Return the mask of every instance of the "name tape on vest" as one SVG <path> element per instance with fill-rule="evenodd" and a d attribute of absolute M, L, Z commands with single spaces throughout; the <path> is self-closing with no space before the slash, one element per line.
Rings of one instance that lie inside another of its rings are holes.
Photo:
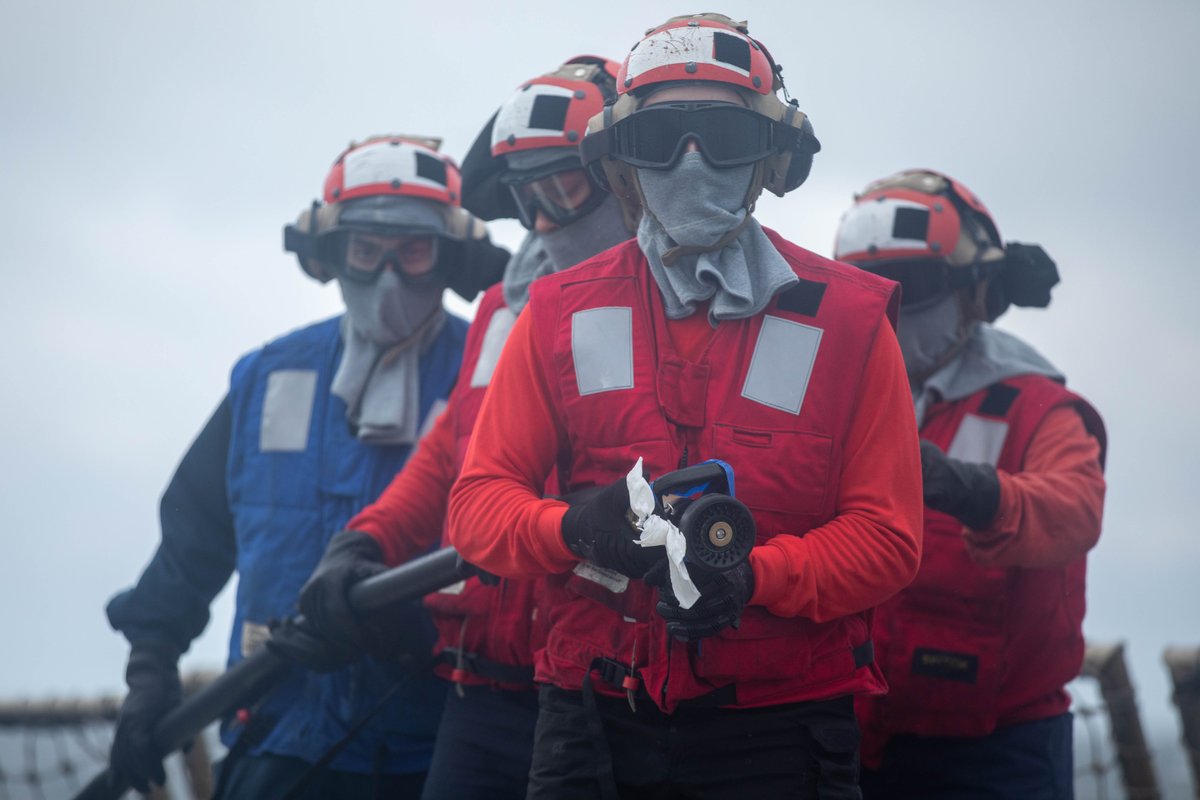
<path fill-rule="evenodd" d="M 976 683 L 978 673 L 979 659 L 977 655 L 938 650 L 930 648 L 915 648 L 911 668 L 913 674 L 971 684 Z"/>
<path fill-rule="evenodd" d="M 470 380 L 470 386 L 475 389 L 488 386 L 506 341 L 516 320 L 516 315 L 506 306 L 495 311 L 489 321 L 480 350 L 480 354 Z"/>
<path fill-rule="evenodd" d="M 1010 428 L 1007 422 L 987 419 L 971 414 L 966 414 L 961 422 L 947 453 L 949 457 L 971 463 L 985 463 L 993 466 L 997 465 Z"/>
<path fill-rule="evenodd" d="M 597 584 L 616 594 L 625 592 L 629 584 L 629 578 L 621 573 L 599 566 L 589 561 L 580 561 L 576 565 L 572 571 L 579 577 Z"/>
<path fill-rule="evenodd" d="M 278 370 L 269 374 L 263 403 L 259 446 L 261 452 L 303 452 L 307 446 L 318 373 L 314 370 Z"/>
<path fill-rule="evenodd" d="M 818 328 L 767 314 L 764 319 L 753 354 L 742 392 L 742 397 L 794 414 L 799 414 L 812 372 L 823 331 Z"/>
<path fill-rule="evenodd" d="M 578 388 L 580 395 L 633 388 L 632 308 L 627 307 L 604 307 L 575 312 L 572 317 L 572 352 Z"/>

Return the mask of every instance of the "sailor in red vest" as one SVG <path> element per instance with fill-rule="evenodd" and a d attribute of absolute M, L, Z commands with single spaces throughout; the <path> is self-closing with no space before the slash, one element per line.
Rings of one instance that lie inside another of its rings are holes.
<path fill-rule="evenodd" d="M 1084 649 L 1085 556 L 1099 537 L 1103 504 L 1105 432 L 1100 417 L 1088 402 L 1066 388 L 1064 376 L 1026 343 L 989 325 L 1010 305 L 1045 307 L 1058 276 L 1055 264 L 1038 245 L 1003 244 L 991 215 L 971 191 L 946 175 L 914 169 L 871 183 L 841 220 L 835 256 L 902 285 L 899 334 L 920 429 L 926 515 L 923 561 L 915 583 L 877 610 L 876 654 L 891 689 L 886 696 L 859 699 L 858 708 L 863 729 L 864 793 L 869 798 L 1067 798 L 1072 796 L 1072 721 L 1064 685 L 1078 674 Z"/>
<path fill-rule="evenodd" d="M 901 354 L 892 328 L 896 285 L 815 255 L 762 228 L 749 211 L 764 188 L 780 195 L 804 182 L 819 146 L 803 113 L 778 98 L 782 73 L 744 25 L 716 13 L 674 18 L 650 31 L 627 57 L 617 81 L 618 98 L 591 121 L 580 152 L 629 209 L 646 211 L 634 240 L 535 283 L 498 363 L 450 503 L 450 539 L 469 561 L 506 578 L 545 576 L 550 629 L 536 665 L 540 704 L 528 797 L 857 797 L 857 732 L 852 696 L 885 689 L 872 655 L 870 610 L 911 581 L 919 562 L 921 515 L 917 437 Z M 663 549 L 637 545 L 627 479 L 639 459 L 652 478 L 713 457 L 729 462 L 736 476 L 736 495 L 753 513 L 758 542 L 741 567 L 695 579 L 701 598 L 684 601 L 663 575 Z M 574 505 L 542 497 L 552 474 L 566 493 L 601 486 L 594 499 Z"/>
<path fill-rule="evenodd" d="M 578 56 L 549 73 L 522 83 L 484 128 L 463 163 L 463 204 L 482 219 L 519 218 L 531 233 L 506 267 L 504 279 L 485 293 L 468 334 L 460 378 L 443 414 L 411 459 L 378 500 L 354 516 L 332 544 L 317 572 L 301 592 L 301 610 L 332 638 L 352 643 L 371 637 L 371 627 L 353 615 L 346 604 L 346 591 L 355 579 L 422 554 L 443 539 L 447 499 L 462 462 L 486 390 L 508 334 L 528 298 L 530 285 L 542 276 L 573 265 L 632 237 L 632 229 L 618 200 L 598 185 L 582 167 L 577 146 L 589 120 L 615 95 L 618 63 L 593 56 Z M 453 682 L 456 690 L 448 695 L 424 792 L 424 800 L 518 800 L 525 797 L 537 711 L 532 655 L 545 641 L 544 611 L 538 607 L 542 581 L 501 579 L 486 584 L 475 576 L 426 598 L 439 635 L 434 651 L 438 676 Z M 546 492 L 559 492 L 551 479 Z"/>

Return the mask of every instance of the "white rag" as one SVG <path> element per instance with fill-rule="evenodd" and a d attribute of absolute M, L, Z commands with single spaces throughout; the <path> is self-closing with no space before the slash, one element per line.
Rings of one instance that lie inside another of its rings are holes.
<path fill-rule="evenodd" d="M 654 514 L 655 501 L 651 487 L 644 477 L 642 469 L 643 459 L 639 459 L 626 477 L 631 509 L 637 517 L 636 526 L 642 533 L 637 541 L 642 547 L 665 546 L 667 557 L 672 590 L 681 608 L 690 609 L 701 595 L 699 590 L 691 578 L 684 562 L 687 546 L 686 537 L 672 522 Z"/>

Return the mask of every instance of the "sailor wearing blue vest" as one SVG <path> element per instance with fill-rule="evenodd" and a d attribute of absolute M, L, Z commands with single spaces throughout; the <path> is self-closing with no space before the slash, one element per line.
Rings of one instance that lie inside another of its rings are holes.
<path fill-rule="evenodd" d="M 106 608 L 110 622 L 132 645 L 126 675 L 130 691 L 120 711 L 111 757 L 111 773 L 142 791 L 164 781 L 163 766 L 149 739 L 155 723 L 180 699 L 177 659 L 208 623 L 210 603 L 236 568 L 239 580 L 229 662 L 235 663 L 267 641 L 273 625 L 295 614 L 297 594 L 335 532 L 382 491 L 406 461 L 422 431 L 440 412 L 458 374 L 467 324 L 443 310 L 442 291 L 449 286 L 468 300 L 499 277 L 508 254 L 488 241 L 484 224 L 461 208 L 461 178 L 454 162 L 437 152 L 438 141 L 385 135 L 352 146 L 339 156 L 326 180 L 323 204 L 315 202 L 285 234 L 285 248 L 296 253 L 305 273 L 323 282 L 338 280 L 347 313 L 288 334 L 243 357 L 233 370 L 228 393 L 184 457 L 161 501 L 162 543 L 135 587 L 115 596 Z M 435 634 L 425 612 L 416 604 L 407 613 L 387 615 L 391 648 L 354 663 L 352 655 L 291 626 L 270 645 L 325 674 L 298 667 L 246 717 L 225 723 L 222 739 L 232 749 L 221 770 L 217 794 L 224 797 L 418 797 L 429 765 L 445 690 L 427 664 Z M 339 743 L 343 748 L 326 764 L 309 769 Z M 357 735 L 346 734 L 363 718 L 369 721 Z"/>

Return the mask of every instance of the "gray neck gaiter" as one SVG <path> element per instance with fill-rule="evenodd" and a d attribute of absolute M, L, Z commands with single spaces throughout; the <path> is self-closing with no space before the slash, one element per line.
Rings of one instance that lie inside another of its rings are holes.
<path fill-rule="evenodd" d="M 761 228 L 742 205 L 755 165 L 722 170 L 708 166 L 699 152 L 685 153 L 671 170 L 637 170 L 646 209 L 636 236 L 662 294 L 666 316 L 674 320 L 689 316 L 700 302 L 710 301 L 709 320 L 715 325 L 718 320 L 748 318 L 760 312 L 781 289 L 799 281 L 791 268 L 774 247 Z M 716 251 L 683 254 L 667 266 L 662 257 L 676 247 L 710 247 L 741 225 L 740 234 Z"/>
<path fill-rule="evenodd" d="M 569 225 L 544 234 L 529 233 L 507 266 L 503 280 L 503 290 L 506 303 L 514 313 L 519 313 L 527 302 L 529 286 L 536 278 L 573 266 L 630 238 L 617 198 L 610 194 L 600 205 L 584 217 Z"/>
<path fill-rule="evenodd" d="M 343 353 L 330 390 L 347 404 L 347 421 L 356 426 L 359 440 L 373 444 L 403 445 L 416 443 L 420 428 L 419 355 L 436 337 L 445 321 L 441 300 L 444 287 L 440 284 L 418 288 L 406 286 L 392 270 L 385 270 L 374 284 L 360 284 L 338 279 L 347 310 L 342 323 Z"/>

